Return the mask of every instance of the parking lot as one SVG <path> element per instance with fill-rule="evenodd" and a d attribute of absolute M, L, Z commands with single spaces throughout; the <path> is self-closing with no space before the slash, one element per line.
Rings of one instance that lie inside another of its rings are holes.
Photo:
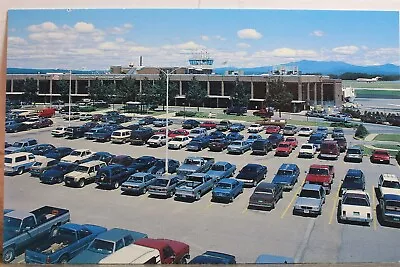
<path fill-rule="evenodd" d="M 72 222 L 98 224 L 108 228 L 117 227 L 130 229 L 146 233 L 151 237 L 175 239 L 189 244 L 191 257 L 197 256 L 207 250 L 214 250 L 235 255 L 239 263 L 253 263 L 259 254 L 275 254 L 294 258 L 296 262 L 328 262 L 332 263 L 347 262 L 400 262 L 399 240 L 400 232 L 398 228 L 382 226 L 374 212 L 373 222 L 368 226 L 338 223 L 337 218 L 338 192 L 341 181 L 349 168 L 361 169 L 366 174 L 366 190 L 370 195 L 374 209 L 378 203 L 375 193 L 378 178 L 381 173 L 393 173 L 399 175 L 400 169 L 393 158 L 390 165 L 371 164 L 366 156 L 362 163 L 348 163 L 343 161 L 344 152 L 340 154 L 339 160 L 297 159 L 299 147 L 288 157 L 275 157 L 273 151 L 264 156 L 255 156 L 249 151 L 242 155 L 231 155 L 224 152 L 210 152 L 206 149 L 200 152 L 188 152 L 184 150 L 169 150 L 169 157 L 181 161 L 190 155 L 214 157 L 216 161 L 227 161 L 237 165 L 237 172 L 248 163 L 256 163 L 268 166 L 267 181 L 271 181 L 274 175 L 282 163 L 296 163 L 301 171 L 299 182 L 290 192 L 286 192 L 273 211 L 247 210 L 248 200 L 254 189 L 248 188 L 231 203 L 227 204 L 211 202 L 211 193 L 207 193 L 200 200 L 193 203 L 160 198 L 152 198 L 147 195 L 133 196 L 121 195 L 121 190 L 106 190 L 96 188 L 96 184 L 91 184 L 81 188 L 72 188 L 59 184 L 53 185 L 41 184 L 37 178 L 30 177 L 28 173 L 18 176 L 5 176 L 5 198 L 4 207 L 29 211 L 44 205 L 49 205 L 70 209 Z M 322 214 L 316 218 L 292 215 L 293 204 L 305 178 L 305 173 L 311 164 L 319 162 L 335 166 L 335 178 L 331 192 L 324 205 Z M 105 151 L 118 155 L 129 155 L 135 158 L 145 155 L 150 155 L 160 158 L 165 157 L 165 146 L 160 148 L 151 148 L 126 144 L 99 143 L 83 139 L 71 140 L 51 137 L 50 129 L 69 123 L 56 118 L 54 125 L 50 128 L 6 135 L 6 141 L 12 142 L 28 137 L 37 139 L 39 143 L 50 143 L 56 146 L 68 146 L 74 148 L 88 148 L 94 152 Z M 348 146 L 359 141 L 354 140 L 352 136 L 353 130 L 345 130 Z M 296 137 L 300 145 L 306 142 L 307 137 Z M 23 262 L 23 255 L 16 258 L 15 262 Z M 171 128 L 180 128 L 180 124 L 176 123 Z M 72 124 L 83 124 L 74 121 Z M 261 135 L 265 137 L 265 131 Z"/>

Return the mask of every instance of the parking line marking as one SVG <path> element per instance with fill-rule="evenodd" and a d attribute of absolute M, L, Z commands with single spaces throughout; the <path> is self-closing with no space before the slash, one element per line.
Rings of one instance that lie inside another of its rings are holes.
<path fill-rule="evenodd" d="M 292 208 L 293 203 L 295 200 L 297 196 L 297 194 L 299 194 L 302 188 L 302 187 L 301 185 L 294 195 L 291 200 L 289 204 L 282 214 L 281 217 L 282 220 L 283 218 L 289 209 L 291 206 Z"/>
<path fill-rule="evenodd" d="M 24 259 L 20 261 L 19 260 L 18 264 L 23 263 L 24 263 Z"/>
<path fill-rule="evenodd" d="M 248 209 L 248 206 L 246 206 L 244 210 L 243 209 L 242 214 L 246 213 Z"/>
<path fill-rule="evenodd" d="M 339 188 L 336 195 L 335 196 L 334 202 L 334 206 L 333 206 L 329 222 L 329 224 L 331 224 L 335 213 L 336 210 L 337 212 L 339 198 L 340 190 L 342 184 L 340 184 Z"/>
<path fill-rule="evenodd" d="M 204 208 L 207 209 L 212 208 L 210 207 L 214 204 L 211 202 Z"/>
<path fill-rule="evenodd" d="M 372 192 L 373 208 L 373 221 L 374 231 L 378 230 L 377 229 L 377 224 L 376 207 L 376 198 L 375 194 L 374 185 L 372 185 Z"/>

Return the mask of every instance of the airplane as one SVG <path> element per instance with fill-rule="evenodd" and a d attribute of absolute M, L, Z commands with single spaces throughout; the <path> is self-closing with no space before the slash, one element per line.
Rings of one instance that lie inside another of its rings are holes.
<path fill-rule="evenodd" d="M 366 83 L 376 82 L 380 79 L 382 78 L 378 76 L 377 77 L 369 79 L 370 78 L 357 78 L 356 81 L 359 82 L 368 82 Z"/>

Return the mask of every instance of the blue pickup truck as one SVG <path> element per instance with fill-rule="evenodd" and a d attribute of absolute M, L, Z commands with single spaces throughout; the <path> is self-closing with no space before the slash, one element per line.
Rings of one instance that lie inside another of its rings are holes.
<path fill-rule="evenodd" d="M 45 241 L 40 243 L 38 246 L 26 250 L 25 255 L 25 262 L 28 263 L 43 264 L 66 263 L 73 257 L 77 255 L 84 250 L 95 237 L 101 233 L 106 232 L 106 228 L 100 226 L 87 224 L 81 225 L 71 223 L 67 223 L 59 228 L 56 235 Z"/>

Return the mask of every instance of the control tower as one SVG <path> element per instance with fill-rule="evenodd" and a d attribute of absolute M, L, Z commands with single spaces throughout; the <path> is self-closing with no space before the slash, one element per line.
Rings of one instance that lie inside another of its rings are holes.
<path fill-rule="evenodd" d="M 214 58 L 213 60 L 206 51 L 202 51 L 197 53 L 193 53 L 191 58 L 189 59 L 188 74 L 212 74 L 213 70 L 212 66 L 214 62 Z"/>

